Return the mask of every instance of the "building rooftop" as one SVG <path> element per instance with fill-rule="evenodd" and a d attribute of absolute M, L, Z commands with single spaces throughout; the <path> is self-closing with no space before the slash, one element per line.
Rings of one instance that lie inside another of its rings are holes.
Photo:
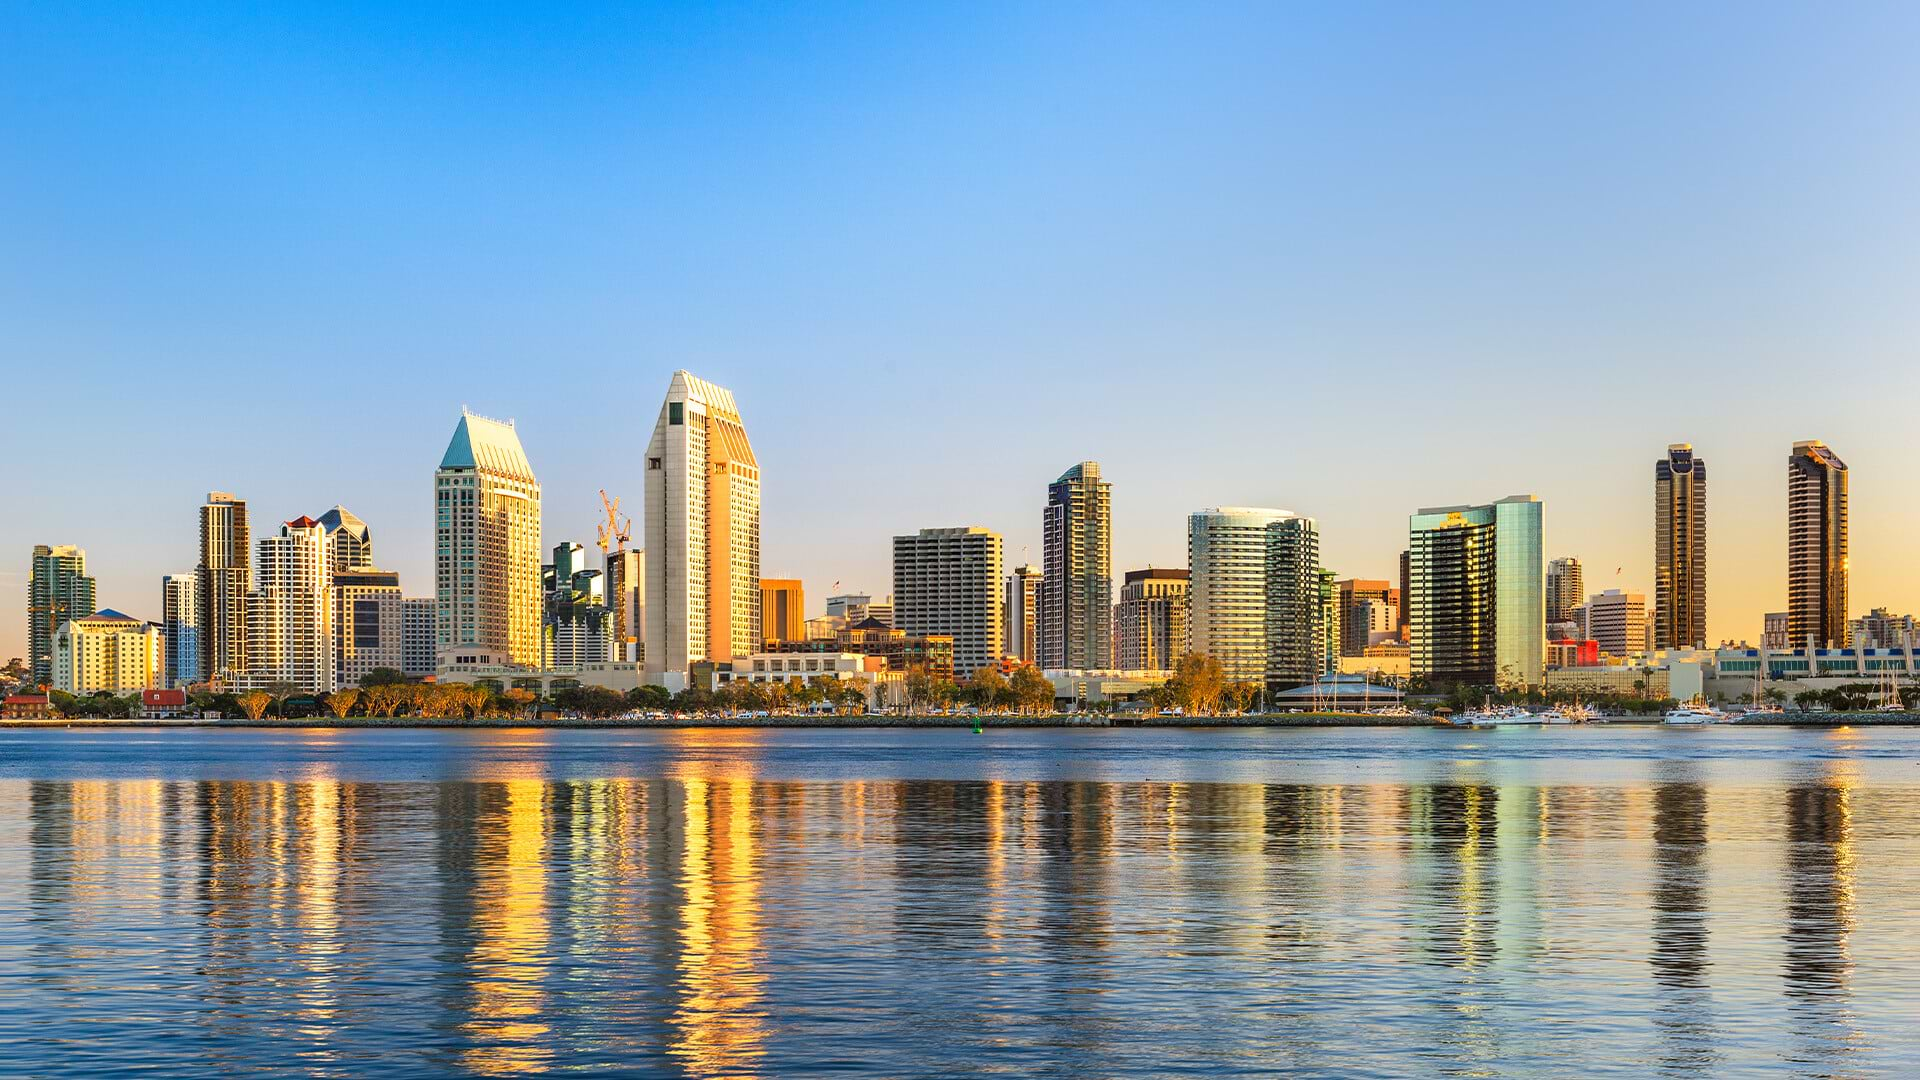
<path fill-rule="evenodd" d="M 463 409 L 461 418 L 440 464 L 441 469 L 483 469 L 532 482 L 535 478 L 512 421 L 500 421 L 477 415 Z"/>

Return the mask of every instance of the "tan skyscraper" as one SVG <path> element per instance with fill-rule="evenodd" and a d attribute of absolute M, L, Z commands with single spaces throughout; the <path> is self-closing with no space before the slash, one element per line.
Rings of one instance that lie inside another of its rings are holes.
<path fill-rule="evenodd" d="M 761 482 L 757 462 L 732 393 L 682 370 L 673 374 L 646 453 L 643 519 L 646 581 L 644 666 L 647 679 L 677 691 L 685 687 L 690 665 L 699 661 L 729 662 L 755 652 L 761 636 L 760 547 Z"/>
<path fill-rule="evenodd" d="M 1182 569 L 1150 568 L 1126 572 L 1116 613 L 1117 629 L 1117 653 L 1114 666 L 1124 670 L 1172 670 L 1184 653 L 1188 634 L 1188 600 L 1190 572 Z"/>
<path fill-rule="evenodd" d="M 804 592 L 802 580 L 797 579 L 761 579 L 762 642 L 788 642 L 805 640 Z"/>
<path fill-rule="evenodd" d="M 247 503 L 227 492 L 210 492 L 200 510 L 200 559 L 195 571 L 201 600 L 200 676 L 230 685 L 234 677 L 245 670 L 248 632 L 247 613 L 248 597 L 253 588 L 251 539 Z"/>
<path fill-rule="evenodd" d="M 1690 444 L 1671 444 L 1666 457 L 1656 463 L 1655 520 L 1655 605 L 1652 647 L 1658 649 L 1706 647 L 1707 474 L 1705 461 L 1695 457 Z"/>
<path fill-rule="evenodd" d="M 1810 638 L 1816 647 L 1845 645 L 1847 630 L 1848 541 L 1847 502 L 1848 472 L 1845 463 L 1819 440 L 1795 442 L 1788 463 L 1788 644 L 1802 648 Z"/>
<path fill-rule="evenodd" d="M 258 548 L 257 587 L 248 604 L 248 665 L 237 684 L 254 689 L 267 689 L 280 682 L 310 693 L 329 692 L 336 688 L 337 673 L 333 627 L 333 576 L 326 528 L 309 516 L 284 523 L 278 534 L 261 538 Z"/>
<path fill-rule="evenodd" d="M 438 653 L 471 650 L 495 661 L 533 667 L 542 661 L 541 490 L 512 422 L 492 420 L 464 410 L 435 477 L 436 519 L 436 641 Z"/>

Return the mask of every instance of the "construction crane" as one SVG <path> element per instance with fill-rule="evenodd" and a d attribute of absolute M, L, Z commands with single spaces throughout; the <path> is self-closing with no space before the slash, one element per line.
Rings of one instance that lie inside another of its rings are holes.
<path fill-rule="evenodd" d="M 603 559 L 611 553 L 623 553 L 631 534 L 631 517 L 622 518 L 619 513 L 619 498 L 610 499 L 603 488 L 599 492 L 606 520 L 597 527 L 597 543 L 603 553 Z"/>

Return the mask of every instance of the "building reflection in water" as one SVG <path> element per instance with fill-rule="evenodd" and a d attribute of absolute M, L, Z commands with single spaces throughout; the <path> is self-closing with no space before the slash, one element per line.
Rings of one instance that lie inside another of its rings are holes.
<path fill-rule="evenodd" d="M 1798 1061 L 1829 1069 L 1844 1063 L 1862 1048 L 1852 1009 L 1852 966 L 1848 947 L 1855 920 L 1854 781 L 1851 762 L 1830 764 L 1820 782 L 1796 785 L 1786 791 L 1785 856 L 1784 954 L 1782 967 Z"/>
<path fill-rule="evenodd" d="M 1692 1071 L 1711 1067 L 1720 1058 L 1713 1038 L 1716 1027 L 1708 977 L 1709 912 L 1706 849 L 1708 837 L 1708 792 L 1702 783 L 1692 780 L 1672 780 L 1656 784 L 1653 791 L 1650 966 L 1659 1001 L 1652 1020 L 1661 1037 L 1659 1061 L 1665 1071 Z"/>
<path fill-rule="evenodd" d="M 1887 1006 L 1854 969 L 1874 971 L 1865 925 L 1912 926 L 1912 904 L 1855 878 L 1860 846 L 1904 833 L 1884 822 L 1861 836 L 1858 780 L 1847 764 L 1790 787 L 1720 786 L 1686 766 L 1641 785 L 1505 785 L 1465 770 L 1440 783 L 1236 783 L 955 780 L 770 781 L 759 776 L 756 741 L 688 733 L 676 745 L 686 762 L 645 779 L 545 780 L 519 765 L 478 781 L 345 783 L 324 770 L 274 782 L 34 782 L 0 790 L 0 808 L 25 840 L 20 872 L 0 885 L 0 902 L 20 907 L 18 957 L 32 1001 L 99 1009 L 122 1029 L 161 1010 L 161 985 L 210 1070 L 240 1069 L 264 1055 L 339 1076 L 393 1062 L 428 1075 L 610 1069 L 702 1076 L 777 1076 L 855 1045 L 892 1058 L 879 1072 L 928 1074 L 944 1063 L 1018 1062 L 1012 1071 L 1113 1074 L 1136 1071 L 1145 1047 L 1178 1042 L 1190 1071 L 1301 1067 L 1401 1038 L 1434 1073 L 1488 1071 L 1517 1055 L 1551 1063 L 1558 1020 L 1618 1008 L 1591 1036 L 1639 1039 L 1626 1051 L 1643 1071 L 1734 1072 L 1753 1052 L 1725 1032 L 1784 1001 L 1788 1020 L 1768 1050 L 1818 1073 L 1859 1071 Z M 1738 834 L 1723 854 L 1746 879 L 1709 877 L 1709 822 Z M 1744 961 L 1773 999 L 1754 1006 L 1751 978 L 1724 989 Z"/>

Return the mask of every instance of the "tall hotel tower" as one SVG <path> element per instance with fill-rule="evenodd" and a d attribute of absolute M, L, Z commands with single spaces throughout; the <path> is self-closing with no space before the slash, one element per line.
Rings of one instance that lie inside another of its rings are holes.
<path fill-rule="evenodd" d="M 247 603 L 253 587 L 251 538 L 247 503 L 227 492 L 210 492 L 199 511 L 200 555 L 195 574 L 200 595 L 199 612 L 201 623 L 199 675 L 228 686 L 245 669 L 248 632 Z"/>
<path fill-rule="evenodd" d="M 1847 638 L 1847 580 L 1848 576 L 1847 465 L 1821 441 L 1795 442 L 1788 463 L 1788 646 L 1804 647 L 1810 638 L 1816 647 L 1845 645 Z"/>
<path fill-rule="evenodd" d="M 1705 461 L 1695 457 L 1691 444 L 1670 444 L 1665 458 L 1655 463 L 1655 609 L 1652 645 L 1653 649 L 1704 648 L 1706 644 L 1707 473 Z"/>
<path fill-rule="evenodd" d="M 1534 496 L 1515 496 L 1490 504 L 1421 509 L 1410 518 L 1411 674 L 1451 683 L 1471 685 L 1541 686 L 1545 658 L 1542 505 Z"/>
<path fill-rule="evenodd" d="M 1112 667 L 1111 646 L 1112 583 L 1111 484 L 1102 480 L 1098 463 L 1089 461 L 1073 466 L 1048 487 L 1048 500 L 1043 516 L 1043 574 L 1040 584 L 1039 666 L 1048 669 L 1106 669 Z"/>
<path fill-rule="evenodd" d="M 541 490 L 512 423 L 485 418 L 464 410 L 435 476 L 436 572 L 436 632 L 438 653 L 471 649 L 493 661 L 531 667 L 540 664 L 542 639 L 541 546 Z"/>
<path fill-rule="evenodd" d="M 646 453 L 643 523 L 646 556 L 644 668 L 647 681 L 676 691 L 685 688 L 692 663 L 743 660 L 758 648 L 761 633 L 760 478 L 756 460 L 732 393 L 682 370 L 673 374 Z"/>

